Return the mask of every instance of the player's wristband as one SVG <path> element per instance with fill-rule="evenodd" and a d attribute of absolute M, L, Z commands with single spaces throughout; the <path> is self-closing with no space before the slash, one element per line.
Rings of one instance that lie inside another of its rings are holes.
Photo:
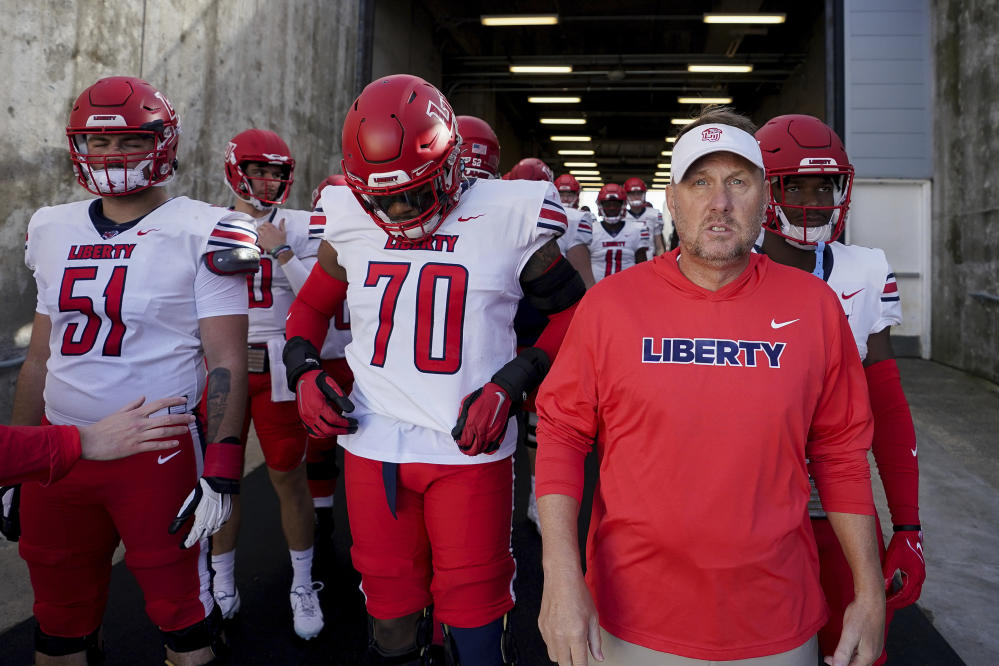
<path fill-rule="evenodd" d="M 501 387 L 508 395 L 515 405 L 519 405 L 526 399 L 527 395 L 539 385 L 549 370 L 551 363 L 547 354 L 542 350 L 535 347 L 527 347 L 516 357 L 505 365 L 492 376 L 491 381 Z"/>
<path fill-rule="evenodd" d="M 232 494 L 239 494 L 239 482 L 242 475 L 244 452 L 244 447 L 237 437 L 227 437 L 220 441 L 211 443 L 206 447 L 204 465 L 203 477 L 214 480 L 213 488 L 220 492 L 226 492 Z"/>
<path fill-rule="evenodd" d="M 285 244 L 274 248 L 268 253 L 274 258 L 277 258 L 282 252 L 289 251 L 293 251 L 290 245 Z"/>
<path fill-rule="evenodd" d="M 917 524 L 911 524 L 907 525 L 893 525 L 893 532 L 914 531 L 921 531 L 921 525 Z"/>

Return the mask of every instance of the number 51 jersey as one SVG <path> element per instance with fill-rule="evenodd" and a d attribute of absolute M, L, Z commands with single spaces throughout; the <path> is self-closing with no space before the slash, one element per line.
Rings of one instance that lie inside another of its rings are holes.
<path fill-rule="evenodd" d="M 391 238 L 370 219 L 347 187 L 327 187 L 322 194 L 322 209 L 327 211 L 326 238 L 334 247 L 348 278 L 347 302 L 351 319 L 352 340 L 345 355 L 355 378 L 352 399 L 359 424 L 357 434 L 339 437 L 339 442 L 354 455 L 382 461 L 451 464 L 484 464 L 513 454 L 517 427 L 511 425 L 497 454 L 469 457 L 460 452 L 451 435 L 463 397 L 482 386 L 516 354 L 516 338 L 512 326 L 517 304 L 524 295 L 518 279 L 528 260 L 545 242 L 566 232 L 566 217 L 552 184 L 538 181 L 475 180 L 435 233 L 416 243 L 406 244 Z"/>
<path fill-rule="evenodd" d="M 51 318 L 50 350 L 44 394 L 47 419 L 57 425 L 86 425 L 96 422 L 141 395 L 151 400 L 176 395 L 187 397 L 186 411 L 195 409 L 204 386 L 206 372 L 199 333 L 198 318 L 247 313 L 246 276 L 211 276 L 211 289 L 195 289 L 198 275 L 207 276 L 203 256 L 208 252 L 236 247 L 255 248 L 256 235 L 249 217 L 184 197 L 168 200 L 129 228 L 106 241 L 97 231 L 90 216 L 92 200 L 42 208 L 29 221 L 25 261 L 34 274 L 38 290 L 37 312 Z"/>

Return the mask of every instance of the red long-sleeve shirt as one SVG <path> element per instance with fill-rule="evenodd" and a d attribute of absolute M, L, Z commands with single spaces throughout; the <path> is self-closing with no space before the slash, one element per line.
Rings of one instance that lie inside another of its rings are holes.
<path fill-rule="evenodd" d="M 584 297 L 538 398 L 537 493 L 581 496 L 583 459 L 595 438 L 600 464 L 587 547 L 587 581 L 604 628 L 619 638 L 657 650 L 698 659 L 742 659 L 778 653 L 801 645 L 825 623 L 827 610 L 819 583 L 817 557 L 806 510 L 809 493 L 807 457 L 827 510 L 871 515 L 874 511 L 866 453 L 871 441 L 871 415 L 863 369 L 845 317 L 833 293 L 815 277 L 754 254 L 747 269 L 733 282 L 714 293 L 696 286 L 679 273 L 676 251 L 603 280 Z"/>
<path fill-rule="evenodd" d="M 46 484 L 54 482 L 69 472 L 81 455 L 80 434 L 75 426 L 0 426 L 0 484 L 9 485 L 31 481 L 40 481 Z"/>

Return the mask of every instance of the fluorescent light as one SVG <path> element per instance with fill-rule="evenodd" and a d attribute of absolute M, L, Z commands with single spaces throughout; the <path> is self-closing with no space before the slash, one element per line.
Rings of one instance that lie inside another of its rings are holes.
<path fill-rule="evenodd" d="M 670 164 L 666 163 L 658 163 L 657 166 L 658 169 L 668 169 L 670 168 Z"/>
<path fill-rule="evenodd" d="M 699 105 L 720 104 L 732 104 L 733 98 L 731 97 L 678 97 L 678 103 L 683 104 L 695 104 Z"/>
<path fill-rule="evenodd" d="M 598 166 L 597 162 L 574 162 L 568 161 L 563 163 L 563 166 L 567 168 L 585 168 L 594 167 Z"/>
<path fill-rule="evenodd" d="M 527 98 L 529 103 L 547 104 L 570 103 L 581 103 L 581 97 L 549 97 L 533 96 Z"/>
<path fill-rule="evenodd" d="M 577 176 L 599 176 L 601 171 L 597 170 L 570 170 L 570 174 Z"/>
<path fill-rule="evenodd" d="M 672 125 L 684 126 L 694 121 L 696 119 L 688 118 L 674 118 L 670 121 Z"/>
<path fill-rule="evenodd" d="M 555 142 L 562 141 L 588 142 L 592 140 L 590 136 L 576 135 L 550 135 L 550 140 Z"/>
<path fill-rule="evenodd" d="M 664 156 L 672 156 L 673 152 L 672 150 L 663 150 L 665 151 L 661 151 L 661 155 Z"/>
<path fill-rule="evenodd" d="M 555 25 L 559 23 L 558 14 L 533 14 L 531 15 L 481 15 L 480 19 L 482 25 L 496 27 L 519 26 Z"/>
<path fill-rule="evenodd" d="M 675 143 L 677 139 L 675 138 L 677 137 L 668 137 L 664 140 L 668 143 Z"/>
<path fill-rule="evenodd" d="M 671 172 L 669 171 L 658 171 L 654 173 L 654 176 L 658 177 L 667 178 L 671 177 Z"/>
<path fill-rule="evenodd" d="M 586 124 L 586 118 L 541 118 L 539 123 L 549 125 L 582 125 Z"/>
<path fill-rule="evenodd" d="M 576 176 L 577 181 L 583 182 L 588 181 L 601 181 L 602 177 L 598 175 L 584 176 Z"/>
<path fill-rule="evenodd" d="M 693 73 L 747 73 L 753 71 L 753 65 L 698 65 L 692 64 L 687 66 L 687 71 Z"/>
<path fill-rule="evenodd" d="M 533 74 L 553 74 L 572 73 L 572 65 L 510 65 L 508 70 L 512 73 Z"/>
<path fill-rule="evenodd" d="M 563 149 L 557 151 L 557 154 L 567 156 L 591 156 L 595 154 L 595 151 L 591 149 Z"/>
<path fill-rule="evenodd" d="M 785 22 L 787 16 L 783 13 L 775 13 L 767 14 L 763 13 L 749 14 L 705 13 L 703 19 L 703 23 L 718 24 L 781 24 Z"/>

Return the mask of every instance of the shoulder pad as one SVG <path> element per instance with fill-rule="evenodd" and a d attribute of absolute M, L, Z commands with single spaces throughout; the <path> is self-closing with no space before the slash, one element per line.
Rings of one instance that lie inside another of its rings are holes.
<path fill-rule="evenodd" d="M 206 266 L 213 272 L 220 275 L 252 274 L 258 270 L 260 261 L 259 250 L 241 247 L 209 252 L 204 255 Z"/>

